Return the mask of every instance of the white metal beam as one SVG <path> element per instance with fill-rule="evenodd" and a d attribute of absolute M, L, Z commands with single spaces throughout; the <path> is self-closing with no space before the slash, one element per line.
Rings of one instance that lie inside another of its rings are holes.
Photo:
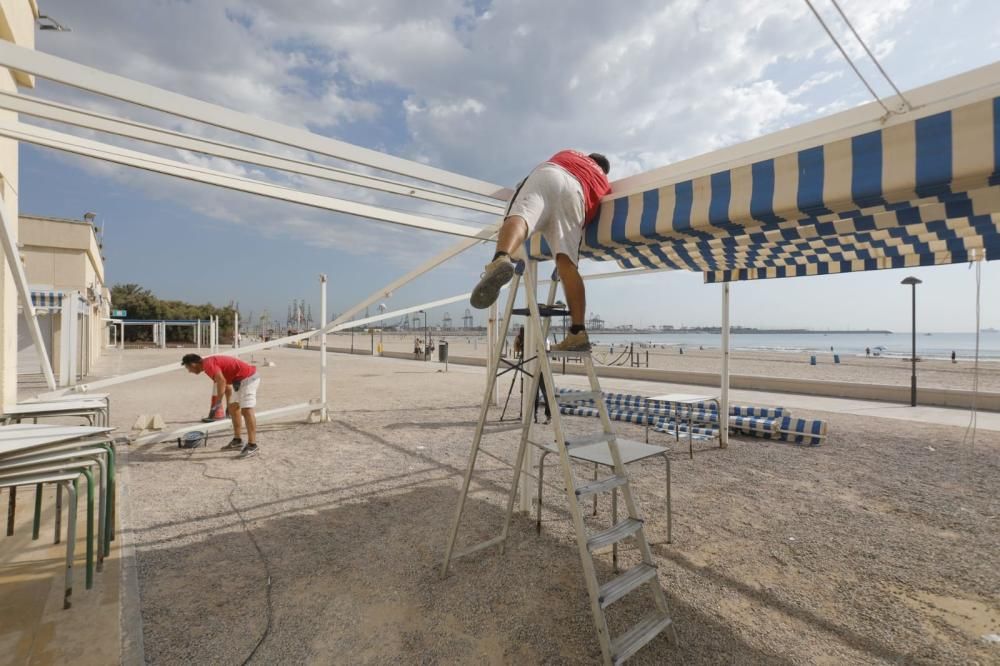
<path fill-rule="evenodd" d="M 23 265 L 10 229 L 1 210 L 0 212 L 0 239 L 8 267 L 13 277 L 24 316 L 38 356 L 42 372 L 45 378 L 46 384 L 50 390 L 56 390 L 56 383 L 50 360 L 49 353 L 44 344 Z"/>
<path fill-rule="evenodd" d="M 181 427 L 168 432 L 156 432 L 138 437 L 132 444 L 141 445 L 161 442 L 179 438 L 188 432 L 197 431 L 209 432 L 226 429 L 232 426 L 228 419 L 207 423 L 202 423 Z M 276 418 L 296 414 L 317 412 L 321 409 L 317 402 L 306 402 L 257 412 L 255 415 L 258 422 L 272 420 Z"/>
<path fill-rule="evenodd" d="M 493 234 L 492 230 L 440 220 L 332 197 L 304 192 L 252 179 L 235 176 L 218 171 L 176 161 L 18 122 L 0 121 L 0 136 L 176 177 L 317 208 L 400 225 L 481 240 L 487 239 Z"/>
<path fill-rule="evenodd" d="M 194 136 L 96 112 L 19 94 L 0 91 L 0 107 L 17 113 L 146 142 L 223 158 L 287 172 L 376 190 L 442 204 L 499 215 L 505 211 L 503 205 L 437 191 L 420 186 L 379 177 L 363 175 L 324 164 L 274 155 L 267 152 Z"/>
<path fill-rule="evenodd" d="M 497 185 L 351 144 L 305 130 L 288 126 L 105 72 L 45 53 L 18 46 L 0 39 L 0 65 L 73 87 L 248 135 L 312 152 L 443 185 L 456 189 L 502 200 L 508 199 L 512 191 Z"/>

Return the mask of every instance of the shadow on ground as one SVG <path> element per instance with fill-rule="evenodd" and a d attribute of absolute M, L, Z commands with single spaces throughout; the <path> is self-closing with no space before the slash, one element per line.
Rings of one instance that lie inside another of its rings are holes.
<path fill-rule="evenodd" d="M 515 521 L 510 547 L 504 556 L 490 550 L 457 562 L 446 580 L 439 577 L 443 543 L 457 495 L 453 489 L 437 485 L 324 510 L 294 513 L 257 524 L 252 529 L 267 558 L 271 574 L 273 615 L 270 631 L 254 658 L 256 663 L 536 663 L 559 664 L 599 663 L 600 655 L 575 548 L 569 543 L 534 533 L 533 524 L 524 518 Z M 186 545 L 148 549 L 140 552 L 146 658 L 151 663 L 240 663 L 251 651 L 266 627 L 266 573 L 246 533 L 230 530 Z M 747 645 L 716 619 L 670 599 L 682 642 L 678 647 L 659 637 L 634 659 L 634 664 L 690 663 L 708 641 L 720 663 L 786 664 L 780 655 L 760 652 Z M 652 607 L 648 595 L 634 595 L 612 609 L 618 625 L 638 619 Z M 467 525 L 498 525 L 502 511 L 495 505 L 472 498 L 468 504 Z M 698 646 L 685 639 L 686 627 L 698 627 Z M 611 576 L 606 566 L 600 575 Z"/>

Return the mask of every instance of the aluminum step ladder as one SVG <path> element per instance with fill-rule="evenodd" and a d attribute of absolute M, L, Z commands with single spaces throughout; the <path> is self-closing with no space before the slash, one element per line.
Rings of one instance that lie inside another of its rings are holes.
<path fill-rule="evenodd" d="M 441 574 L 446 577 L 452 560 L 495 546 L 503 553 L 508 538 L 515 500 L 528 445 L 544 448 L 558 454 L 569 511 L 572 519 L 593 617 L 605 664 L 621 664 L 664 631 L 676 646 L 677 636 L 669 614 L 666 597 L 658 579 L 656 566 L 619 452 L 617 441 L 589 352 L 547 352 L 544 348 L 551 317 L 565 314 L 552 306 L 559 278 L 553 274 L 546 303 L 539 306 L 532 267 L 520 262 L 510 285 L 502 320 L 503 324 L 488 363 L 488 385 L 484 396 L 454 521 L 449 536 Z M 527 324 L 533 332 L 539 369 L 532 378 L 528 395 L 538 397 L 539 381 L 544 381 L 551 408 L 554 442 L 541 442 L 531 439 L 532 413 L 523 409 L 521 423 L 489 426 L 487 422 L 503 345 L 509 329 L 512 314 L 527 314 Z M 502 532 L 499 536 L 455 550 L 456 543 L 471 482 L 479 453 L 509 466 L 507 461 L 481 447 L 485 435 L 521 430 Z M 584 523 L 581 501 L 614 489 L 621 492 L 627 512 L 626 518 L 597 533 L 589 533 Z M 621 635 L 611 637 L 605 612 L 613 603 L 643 588 L 652 594 L 654 610 Z M 574 476 L 569 451 L 575 446 L 589 445 L 606 441 L 614 464 L 612 477 L 583 482 Z M 558 401 L 578 400 L 591 395 L 599 409 L 601 431 L 579 437 L 565 438 Z M 603 583 L 598 580 L 594 559 L 595 551 L 632 539 L 643 561 L 630 569 Z M 554 383 L 549 358 L 561 356 L 581 357 L 591 386 L 589 393 L 574 392 L 561 399 Z M 515 311 L 513 307 L 519 289 L 523 284 L 527 310 Z"/>

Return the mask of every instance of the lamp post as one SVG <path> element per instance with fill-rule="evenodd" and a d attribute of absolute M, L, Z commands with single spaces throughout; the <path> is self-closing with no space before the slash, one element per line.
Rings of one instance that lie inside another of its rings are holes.
<path fill-rule="evenodd" d="M 418 313 L 423 315 L 424 325 L 424 350 L 425 362 L 428 358 L 428 329 L 427 314 L 424 310 L 419 310 Z"/>
<path fill-rule="evenodd" d="M 915 407 L 917 403 L 916 359 L 916 286 L 922 283 L 920 279 L 910 276 L 901 281 L 901 284 L 912 286 L 912 328 L 911 367 L 911 406 Z"/>

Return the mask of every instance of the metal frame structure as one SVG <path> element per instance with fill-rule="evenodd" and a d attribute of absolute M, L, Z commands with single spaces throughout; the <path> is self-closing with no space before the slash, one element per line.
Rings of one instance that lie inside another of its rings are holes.
<path fill-rule="evenodd" d="M 0 65 L 103 96 L 232 131 L 242 135 L 414 179 L 421 184 L 356 173 L 318 162 L 296 159 L 159 128 L 129 120 L 19 94 L 0 93 L 0 108 L 133 140 L 235 160 L 301 176 L 314 177 L 482 213 L 499 213 L 511 189 L 259 118 L 5 42 L 0 42 Z M 494 237 L 498 225 L 473 226 L 307 192 L 240 177 L 19 122 L 1 121 L 0 136 L 226 188 L 374 220 L 463 237 L 460 242 L 381 289 L 320 328 L 319 335 L 334 331 L 359 311 L 471 247 Z M 913 110 L 886 118 L 874 103 L 615 182 L 613 198 L 619 198 L 671 180 L 694 177 L 871 130 L 905 122 L 1000 93 L 1000 64 L 993 64 L 907 93 Z M 724 284 L 722 298 L 722 409 L 728 407 L 729 329 L 729 286 Z M 168 371 L 164 368 L 155 368 L 92 384 L 95 388 Z M 241 349 L 246 353 L 317 335 L 315 331 Z M 418 306 L 393 312 L 393 316 L 422 309 Z M 596 280 L 620 275 L 616 273 L 588 276 Z M 385 317 L 366 318 L 372 322 Z"/>

